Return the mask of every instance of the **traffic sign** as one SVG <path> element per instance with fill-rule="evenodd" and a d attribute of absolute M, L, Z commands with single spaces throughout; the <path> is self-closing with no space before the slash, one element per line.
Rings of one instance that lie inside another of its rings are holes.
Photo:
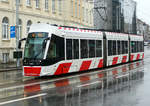
<path fill-rule="evenodd" d="M 16 27 L 14 26 L 10 26 L 10 38 L 15 38 L 16 31 Z"/>

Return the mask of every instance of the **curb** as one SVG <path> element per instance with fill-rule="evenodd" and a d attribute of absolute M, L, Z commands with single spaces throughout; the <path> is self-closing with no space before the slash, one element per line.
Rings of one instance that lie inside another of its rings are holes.
<path fill-rule="evenodd" d="M 22 68 L 20 66 L 19 68 L 15 67 L 11 67 L 11 68 L 0 69 L 0 72 L 11 71 L 18 70 L 22 70 Z"/>

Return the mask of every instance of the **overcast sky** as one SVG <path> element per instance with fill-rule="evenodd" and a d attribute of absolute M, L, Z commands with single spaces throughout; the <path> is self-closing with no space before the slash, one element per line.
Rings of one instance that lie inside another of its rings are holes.
<path fill-rule="evenodd" d="M 137 2 L 137 17 L 144 21 L 145 22 L 150 25 L 150 0 L 133 0 Z"/>

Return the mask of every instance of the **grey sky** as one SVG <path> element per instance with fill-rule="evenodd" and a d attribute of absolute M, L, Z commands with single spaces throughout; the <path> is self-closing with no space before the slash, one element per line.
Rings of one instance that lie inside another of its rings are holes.
<path fill-rule="evenodd" d="M 133 0 L 137 2 L 137 14 L 138 18 L 142 20 L 148 24 L 150 24 L 150 0 Z"/>

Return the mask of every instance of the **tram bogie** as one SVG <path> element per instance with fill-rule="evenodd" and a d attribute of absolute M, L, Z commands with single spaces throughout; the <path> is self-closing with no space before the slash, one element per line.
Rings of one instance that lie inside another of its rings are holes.
<path fill-rule="evenodd" d="M 23 72 L 24 76 L 40 76 L 57 75 L 69 73 L 76 72 L 84 71 L 94 69 L 101 68 L 118 64 L 124 63 L 141 59 L 143 59 L 144 55 L 143 50 L 143 37 L 141 36 L 137 36 L 126 34 L 120 33 L 106 32 L 87 29 L 65 27 L 53 26 L 46 24 L 33 24 L 35 25 L 31 25 L 29 33 L 27 38 L 26 41 L 24 52 L 23 65 Z M 133 50 L 136 49 L 133 45 L 140 46 L 137 50 Z"/>

